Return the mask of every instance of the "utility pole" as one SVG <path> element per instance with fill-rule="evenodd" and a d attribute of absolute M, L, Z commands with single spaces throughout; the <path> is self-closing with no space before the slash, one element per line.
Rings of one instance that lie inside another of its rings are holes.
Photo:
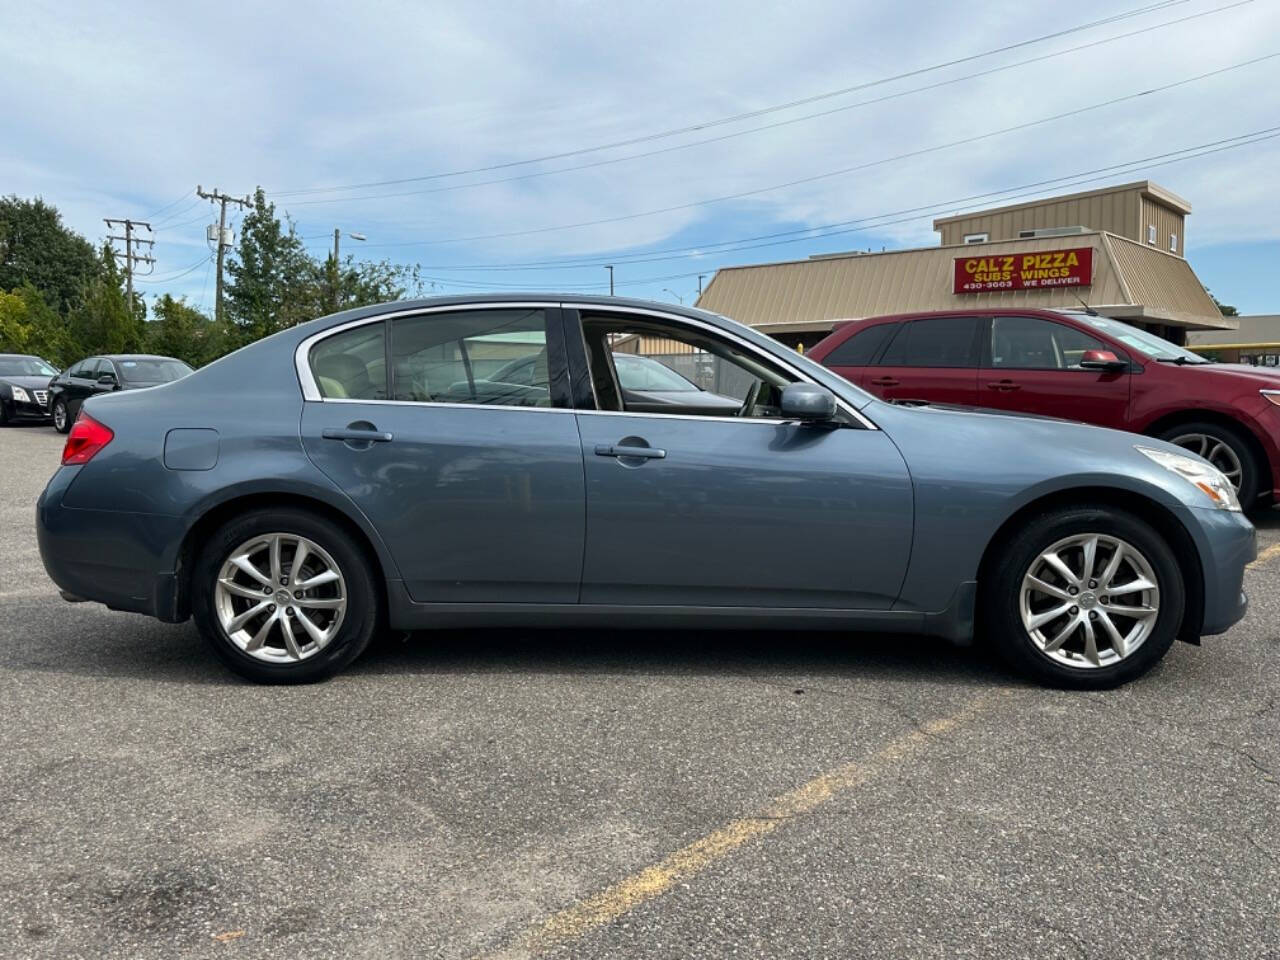
<path fill-rule="evenodd" d="M 123 257 L 126 280 L 127 304 L 132 315 L 134 309 L 133 280 L 135 262 L 141 262 L 153 266 L 156 260 L 149 254 L 143 255 L 134 253 L 134 245 L 148 245 L 149 251 L 154 245 L 154 240 L 135 237 L 133 232 L 135 228 L 142 227 L 150 233 L 153 229 L 148 222 L 132 220 L 128 218 L 103 218 L 109 230 L 116 225 L 122 225 L 124 229 L 124 236 L 108 235 L 108 239 L 124 241 L 125 253 L 115 253 L 115 257 Z"/>
<path fill-rule="evenodd" d="M 246 208 L 252 204 L 249 198 L 236 198 L 223 194 L 215 187 L 212 192 L 205 192 L 199 184 L 195 193 L 202 199 L 207 199 L 220 205 L 220 213 L 217 244 L 215 319 L 220 326 L 223 318 L 223 266 L 225 249 L 231 244 L 226 243 L 226 207 L 229 202 Z"/>
<path fill-rule="evenodd" d="M 614 296 L 614 265 L 605 265 L 605 269 L 609 270 L 609 296 Z"/>
<path fill-rule="evenodd" d="M 701 297 L 703 290 L 703 280 L 706 275 L 704 274 L 698 274 L 698 296 Z"/>
<path fill-rule="evenodd" d="M 334 265 L 332 297 L 332 305 L 335 312 L 340 308 L 341 290 L 341 276 L 339 255 L 341 228 L 334 228 L 334 237 L 333 261 Z M 364 242 L 367 238 L 363 233 L 350 232 L 348 238 Z"/>

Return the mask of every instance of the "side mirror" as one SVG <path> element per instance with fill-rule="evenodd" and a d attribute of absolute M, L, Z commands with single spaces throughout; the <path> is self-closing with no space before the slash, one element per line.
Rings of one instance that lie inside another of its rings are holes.
<path fill-rule="evenodd" d="M 1127 369 L 1127 363 L 1119 359 L 1111 350 L 1085 350 L 1082 356 L 1079 365 L 1081 369 L 1113 372 Z"/>
<path fill-rule="evenodd" d="M 780 404 L 781 416 L 785 419 L 813 422 L 832 420 L 836 414 L 836 400 L 834 395 L 824 387 L 808 383 L 794 383 L 787 386 L 782 390 Z"/>
<path fill-rule="evenodd" d="M 102 386 L 117 386 L 117 379 L 115 375 L 111 373 L 103 373 L 97 378 L 97 383 Z"/>

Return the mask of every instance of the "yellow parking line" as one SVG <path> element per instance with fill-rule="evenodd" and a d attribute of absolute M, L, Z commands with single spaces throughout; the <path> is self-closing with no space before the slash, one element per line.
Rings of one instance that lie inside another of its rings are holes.
<path fill-rule="evenodd" d="M 933 737 L 947 733 L 974 716 L 990 697 L 980 696 L 955 713 L 929 723 L 893 741 L 867 759 L 845 763 L 772 800 L 755 815 L 736 819 L 678 850 L 661 860 L 532 926 L 507 947 L 483 956 L 484 960 L 513 960 L 535 956 L 605 925 L 669 891 L 678 882 L 694 876 L 737 849 L 778 829 L 786 820 L 807 814 L 837 795 L 857 787 L 870 778 L 912 757 Z"/>
<path fill-rule="evenodd" d="M 1276 556 L 1280 556 L 1280 544 L 1275 544 L 1261 552 L 1252 563 L 1248 564 L 1248 568 L 1252 569 L 1260 566 L 1266 563 Z"/>

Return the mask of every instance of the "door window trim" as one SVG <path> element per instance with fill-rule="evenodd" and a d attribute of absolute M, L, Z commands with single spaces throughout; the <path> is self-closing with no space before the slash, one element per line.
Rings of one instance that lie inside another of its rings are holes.
<path fill-rule="evenodd" d="M 411 308 L 360 318 L 322 330 L 303 339 L 294 350 L 294 364 L 304 401 L 326 403 L 391 405 L 453 409 L 492 410 L 516 410 L 543 413 L 575 413 L 572 407 L 538 407 L 502 404 L 477 404 L 424 401 L 323 397 L 310 366 L 310 352 L 315 345 L 333 336 L 364 326 L 385 324 L 385 349 L 387 358 L 391 357 L 393 329 L 391 321 L 402 318 L 421 316 L 426 314 L 499 309 L 540 309 L 546 311 L 549 346 L 554 337 L 555 328 L 563 329 L 563 312 L 556 301 L 531 301 L 467 303 Z M 393 372 L 388 362 L 388 387 L 392 388 Z M 565 374 L 572 379 L 570 364 L 565 360 Z"/>
<path fill-rule="evenodd" d="M 608 314 L 625 314 L 670 321 L 677 327 L 684 326 L 727 340 L 757 356 L 764 353 L 767 364 L 779 367 L 803 382 L 830 389 L 779 357 L 763 351 L 757 346 L 728 330 L 693 318 L 658 310 L 620 305 L 587 303 L 564 301 L 561 305 L 566 326 L 572 322 L 578 333 L 576 339 L 582 341 L 582 312 L 587 311 Z M 659 417 L 677 419 L 743 423 L 751 422 L 774 425 L 782 423 L 795 423 L 793 419 L 681 414 L 650 413 L 600 410 L 592 389 L 591 401 L 595 409 L 579 409 L 579 413 L 648 418 Z M 838 409 L 851 416 L 864 429 L 879 430 L 875 424 L 832 390 Z M 580 363 L 586 363 L 586 351 L 583 343 Z M 589 370 L 586 378 L 590 382 Z"/>

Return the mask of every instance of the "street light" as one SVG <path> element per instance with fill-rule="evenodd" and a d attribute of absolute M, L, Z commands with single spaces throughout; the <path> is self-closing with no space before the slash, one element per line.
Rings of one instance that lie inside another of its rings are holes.
<path fill-rule="evenodd" d="M 333 307 L 336 311 L 340 305 L 340 263 L 339 256 L 341 228 L 334 228 L 334 237 L 333 260 L 334 263 L 333 288 L 332 295 Z M 348 232 L 347 238 L 366 242 L 367 238 L 364 234 L 356 232 Z"/>
<path fill-rule="evenodd" d="M 609 295 L 614 296 L 614 265 L 605 265 L 605 269 L 609 270 Z"/>
<path fill-rule="evenodd" d="M 672 290 L 668 288 L 663 288 L 662 291 L 670 294 L 677 299 L 677 300 L 683 306 L 683 297 Z"/>

